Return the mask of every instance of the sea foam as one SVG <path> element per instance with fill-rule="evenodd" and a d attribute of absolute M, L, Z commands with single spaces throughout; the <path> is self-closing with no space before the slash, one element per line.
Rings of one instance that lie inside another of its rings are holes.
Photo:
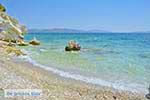
<path fill-rule="evenodd" d="M 120 91 L 121 90 L 123 90 L 133 92 L 145 93 L 147 92 L 145 88 L 141 85 L 137 84 L 126 84 L 119 82 L 113 82 L 115 83 L 107 81 L 97 78 L 93 77 L 87 77 L 82 75 L 76 74 L 71 73 L 66 71 L 61 70 L 48 66 L 47 66 L 40 64 L 28 56 L 22 56 L 21 58 L 26 61 L 27 61 L 35 66 L 39 67 L 47 71 L 49 71 L 60 76 L 65 78 L 69 78 L 77 80 L 88 83 L 97 85 L 104 86 L 108 87 L 113 88 Z"/>

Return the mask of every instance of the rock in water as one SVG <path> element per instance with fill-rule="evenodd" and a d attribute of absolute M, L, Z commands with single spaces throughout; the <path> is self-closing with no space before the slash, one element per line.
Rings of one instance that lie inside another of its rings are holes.
<path fill-rule="evenodd" d="M 66 46 L 65 49 L 65 51 L 80 51 L 80 47 L 76 48 L 76 47 L 71 48 L 68 46 Z"/>
<path fill-rule="evenodd" d="M 29 44 L 34 45 L 40 45 L 40 41 L 38 41 L 34 36 L 34 39 L 29 42 Z"/>
<path fill-rule="evenodd" d="M 71 40 L 68 42 L 68 46 L 65 47 L 65 51 L 79 51 L 81 48 L 78 43 L 75 42 L 77 41 Z"/>

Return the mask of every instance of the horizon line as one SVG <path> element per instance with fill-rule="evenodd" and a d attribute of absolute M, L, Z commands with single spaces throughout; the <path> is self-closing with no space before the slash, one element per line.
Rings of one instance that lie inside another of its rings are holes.
<path fill-rule="evenodd" d="M 142 32 L 146 33 L 150 33 L 150 31 L 145 30 L 147 31 L 111 31 L 100 29 L 91 29 L 87 30 L 83 29 L 79 29 L 75 28 L 76 29 L 70 28 L 28 28 L 28 30 L 41 30 L 39 31 L 44 30 L 50 31 L 55 30 L 67 30 L 78 31 L 89 32 L 93 32 L 91 31 L 95 32 L 93 31 L 98 32 L 104 32 L 117 33 L 137 33 L 135 32 L 139 33 Z"/>

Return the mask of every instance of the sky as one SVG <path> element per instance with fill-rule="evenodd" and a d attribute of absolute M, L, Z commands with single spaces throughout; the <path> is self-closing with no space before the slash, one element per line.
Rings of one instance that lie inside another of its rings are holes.
<path fill-rule="evenodd" d="M 6 7 L 7 11 L 8 14 L 14 17 L 27 26 L 27 28 L 47 29 L 56 28 L 68 28 L 72 29 L 93 30 L 102 30 L 118 32 L 122 32 L 143 31 L 150 31 L 150 0 L 0 0 L 0 4 L 1 3 Z"/>

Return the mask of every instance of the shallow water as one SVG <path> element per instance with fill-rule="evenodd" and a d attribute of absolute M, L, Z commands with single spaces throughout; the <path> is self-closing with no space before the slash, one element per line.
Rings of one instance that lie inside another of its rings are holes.
<path fill-rule="evenodd" d="M 31 40 L 34 36 L 41 41 L 41 45 L 40 46 L 32 47 L 34 46 L 27 47 L 23 47 L 29 54 L 30 57 L 40 64 L 43 65 L 51 67 L 67 72 L 71 73 L 73 75 L 79 75 L 83 76 L 87 78 L 86 80 L 91 79 L 91 82 L 98 79 L 103 80 L 111 84 L 118 84 L 115 86 L 121 86 L 125 88 L 133 88 L 138 90 L 136 91 L 145 91 L 150 83 L 150 34 L 146 34 L 142 33 L 141 34 L 135 33 L 102 33 L 98 34 L 86 33 L 75 34 L 61 33 L 30 33 L 25 37 L 27 41 Z M 65 52 L 64 49 L 66 45 L 69 40 L 77 40 L 80 44 L 82 48 L 80 52 Z M 102 81 L 98 81 L 96 82 L 100 82 Z"/>

